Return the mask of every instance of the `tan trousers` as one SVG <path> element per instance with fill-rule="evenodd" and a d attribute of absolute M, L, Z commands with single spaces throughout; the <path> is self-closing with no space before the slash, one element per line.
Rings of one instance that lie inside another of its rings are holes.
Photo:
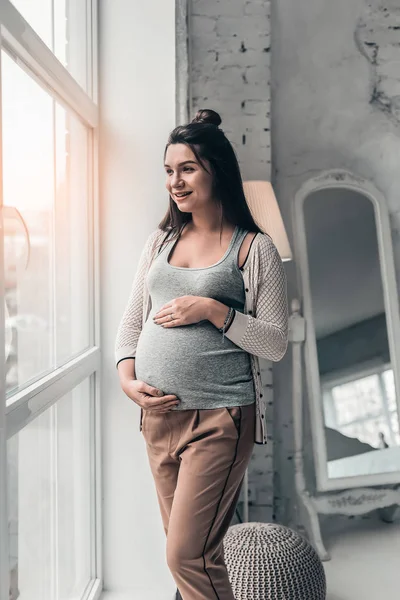
<path fill-rule="evenodd" d="M 183 600 L 234 600 L 224 560 L 222 540 L 233 518 L 244 475 L 252 454 L 255 431 L 255 403 L 246 406 L 211 409 L 193 409 L 156 414 L 151 411 L 143 411 L 142 432 L 145 441 L 151 470 L 154 478 L 164 529 L 167 537 L 166 550 L 167 563 Z"/>

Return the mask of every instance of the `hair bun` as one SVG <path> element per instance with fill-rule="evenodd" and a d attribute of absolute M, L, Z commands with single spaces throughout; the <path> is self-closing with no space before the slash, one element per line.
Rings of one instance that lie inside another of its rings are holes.
<path fill-rule="evenodd" d="M 199 109 L 191 123 L 207 123 L 212 124 L 218 127 L 222 121 L 220 115 L 215 111 L 211 109 Z"/>

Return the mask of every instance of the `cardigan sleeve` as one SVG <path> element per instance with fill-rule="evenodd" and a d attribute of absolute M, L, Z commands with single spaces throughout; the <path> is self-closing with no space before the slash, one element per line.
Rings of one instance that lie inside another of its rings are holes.
<path fill-rule="evenodd" d="M 136 350 L 138 341 L 143 325 L 143 311 L 144 291 L 145 277 L 147 273 L 151 257 L 151 250 L 156 237 L 156 231 L 149 235 L 141 253 L 128 300 L 117 330 L 115 345 L 115 359 L 116 365 L 122 358 L 135 358 Z"/>
<path fill-rule="evenodd" d="M 255 315 L 253 316 L 236 311 L 235 317 L 225 336 L 247 352 L 262 358 L 276 362 L 282 359 L 286 352 L 288 343 L 288 309 L 286 276 L 282 261 L 274 244 L 271 241 L 260 245 L 259 272 L 259 277 Z M 262 264 L 267 266 L 262 268 Z"/>

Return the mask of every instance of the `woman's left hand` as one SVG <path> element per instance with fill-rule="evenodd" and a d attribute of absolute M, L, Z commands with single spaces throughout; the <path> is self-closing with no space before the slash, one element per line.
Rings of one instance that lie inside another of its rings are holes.
<path fill-rule="evenodd" d="M 168 303 L 162 306 L 158 312 L 154 315 L 153 319 L 155 323 L 167 328 L 192 324 L 207 319 L 209 300 L 209 298 L 189 295 L 186 295 L 172 300 Z M 172 321 L 170 316 L 172 312 L 173 319 Z"/>

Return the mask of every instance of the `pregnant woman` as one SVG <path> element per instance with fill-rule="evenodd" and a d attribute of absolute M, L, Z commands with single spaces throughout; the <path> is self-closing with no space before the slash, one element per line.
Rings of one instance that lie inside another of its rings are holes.
<path fill-rule="evenodd" d="M 255 224 L 245 199 L 240 171 L 234 150 L 219 125 L 222 121 L 215 111 L 202 109 L 190 124 L 176 127 L 170 135 L 163 155 L 169 201 L 167 213 L 155 231 L 150 234 L 142 252 L 129 299 L 117 332 L 115 355 L 121 386 L 126 395 L 140 407 L 140 430 L 144 438 L 167 540 L 167 562 L 183 600 L 234 600 L 223 555 L 223 538 L 231 522 L 254 444 L 267 444 L 265 406 L 260 375 L 259 357 L 275 361 L 282 359 L 287 347 L 288 317 L 285 273 L 278 253 L 270 237 Z"/>

